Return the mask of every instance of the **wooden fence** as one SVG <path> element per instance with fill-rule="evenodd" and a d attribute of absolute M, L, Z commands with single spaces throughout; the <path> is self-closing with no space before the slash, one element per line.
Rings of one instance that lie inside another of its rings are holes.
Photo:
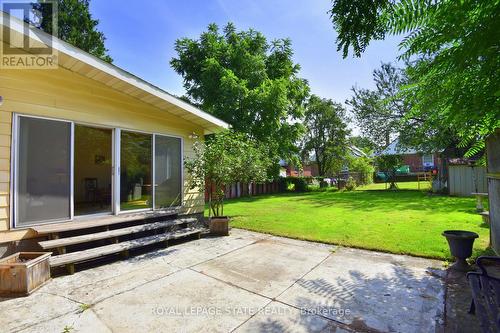
<path fill-rule="evenodd" d="M 252 183 L 252 184 L 237 183 L 227 187 L 225 191 L 225 198 L 227 199 L 259 195 L 264 194 L 281 193 L 280 185 L 278 181 L 259 184 Z M 208 202 L 208 188 L 205 191 L 205 201 Z"/>
<path fill-rule="evenodd" d="M 490 239 L 492 246 L 497 254 L 500 254 L 500 152 L 500 129 L 497 129 L 495 133 L 490 136 L 487 141 L 487 145 L 488 171 L 487 176 L 488 182 L 489 204 L 489 209 L 490 231 L 491 229 Z"/>
<path fill-rule="evenodd" d="M 471 193 L 476 192 L 487 192 L 486 168 L 479 166 L 472 167 L 468 165 L 449 165 L 449 177 L 448 186 L 450 195 L 459 196 L 471 196 Z"/>

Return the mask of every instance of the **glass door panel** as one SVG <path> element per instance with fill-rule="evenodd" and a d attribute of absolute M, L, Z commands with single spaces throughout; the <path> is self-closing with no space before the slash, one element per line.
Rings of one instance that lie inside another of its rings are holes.
<path fill-rule="evenodd" d="M 27 117 L 18 117 L 18 140 L 16 161 L 15 198 L 15 211 L 14 215 L 16 227 L 20 227 L 40 222 L 71 219 L 71 213 L 71 123 L 67 122 Z"/>
<path fill-rule="evenodd" d="M 112 130 L 79 125 L 75 125 L 75 130 L 74 149 L 75 153 L 74 162 L 74 203 L 75 215 L 82 215 L 111 212 L 112 192 Z"/>
<path fill-rule="evenodd" d="M 120 139 L 121 143 L 120 152 L 120 211 L 139 209 L 152 208 L 152 135 L 134 132 L 122 131 Z"/>
<path fill-rule="evenodd" d="M 165 208 L 179 206 L 181 205 L 181 191 L 182 173 L 181 162 L 181 139 L 159 135 L 155 135 L 155 209 Z"/>

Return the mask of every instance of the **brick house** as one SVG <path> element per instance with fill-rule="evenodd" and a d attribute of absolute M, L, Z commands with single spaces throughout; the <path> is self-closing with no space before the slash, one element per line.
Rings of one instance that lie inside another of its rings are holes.
<path fill-rule="evenodd" d="M 383 150 L 376 155 L 401 155 L 403 159 L 403 165 L 408 165 L 411 173 L 426 171 L 434 169 L 441 163 L 441 159 L 438 152 L 430 153 L 425 153 L 419 152 L 414 149 L 400 147 L 398 139 L 395 139 Z"/>

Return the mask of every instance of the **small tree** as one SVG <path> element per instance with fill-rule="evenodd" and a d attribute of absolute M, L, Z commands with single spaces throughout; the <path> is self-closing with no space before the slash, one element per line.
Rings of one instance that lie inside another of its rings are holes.
<path fill-rule="evenodd" d="M 247 183 L 256 182 L 263 182 L 267 180 L 267 170 L 271 164 L 268 151 L 264 147 L 260 146 L 253 140 L 249 139 L 246 135 L 230 131 L 226 131 L 214 135 L 210 137 L 204 142 L 195 142 L 194 147 L 195 157 L 190 159 L 188 157 L 184 162 L 186 169 L 190 175 L 190 186 L 192 189 L 197 188 L 201 191 L 207 188 L 210 209 L 209 214 L 216 216 L 223 216 L 224 212 L 223 206 L 226 187 L 234 183 L 241 182 Z"/>
<path fill-rule="evenodd" d="M 388 181 L 390 181 L 390 185 L 389 189 L 397 189 L 396 180 L 396 172 L 402 165 L 402 157 L 399 155 L 381 155 L 376 158 L 376 160 L 379 170 L 388 173 Z"/>
<path fill-rule="evenodd" d="M 373 160 L 368 157 L 349 157 L 348 160 L 349 171 L 352 172 L 359 173 L 358 181 L 358 185 L 365 185 L 373 183 L 373 171 L 374 173 Z"/>

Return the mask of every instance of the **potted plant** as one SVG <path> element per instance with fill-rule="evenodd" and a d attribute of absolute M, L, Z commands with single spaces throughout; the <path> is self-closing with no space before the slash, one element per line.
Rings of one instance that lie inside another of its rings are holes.
<path fill-rule="evenodd" d="M 466 271 L 470 270 L 470 266 L 467 264 L 466 259 L 472 255 L 473 245 L 475 239 L 479 237 L 476 233 L 468 231 L 456 230 L 448 230 L 441 233 L 447 239 L 450 249 L 451 254 L 456 260 L 454 264 L 449 268 L 459 271 Z"/>
<path fill-rule="evenodd" d="M 267 150 L 243 134 L 230 131 L 224 131 L 207 137 L 206 142 L 196 141 L 193 147 L 195 157 L 185 159 L 184 164 L 190 176 L 190 188 L 208 193 L 209 213 L 209 225 L 211 233 L 217 235 L 229 235 L 229 217 L 224 214 L 225 189 L 232 184 L 240 182 L 244 183 L 263 182 L 267 180 L 267 171 L 270 166 L 270 159 Z"/>

